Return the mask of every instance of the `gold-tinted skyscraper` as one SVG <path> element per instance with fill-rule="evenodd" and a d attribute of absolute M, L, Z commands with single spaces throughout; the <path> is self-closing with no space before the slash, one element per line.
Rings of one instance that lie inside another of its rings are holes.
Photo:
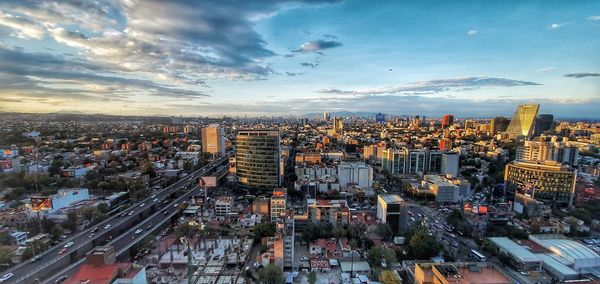
<path fill-rule="evenodd" d="M 523 104 L 518 106 L 507 128 L 506 133 L 512 137 L 532 137 L 534 130 L 534 124 L 539 110 L 540 104 Z"/>
<path fill-rule="evenodd" d="M 281 158 L 279 130 L 257 129 L 255 130 L 238 130 L 236 137 L 236 174 L 240 185 L 247 188 L 268 189 L 272 189 L 276 188 L 280 185 L 281 177 L 281 166 L 280 164 Z"/>
<path fill-rule="evenodd" d="M 211 154 L 215 156 L 225 155 L 225 149 L 224 132 L 223 128 L 216 124 L 211 124 L 206 127 L 202 128 L 201 132 L 202 144 L 202 152 Z"/>

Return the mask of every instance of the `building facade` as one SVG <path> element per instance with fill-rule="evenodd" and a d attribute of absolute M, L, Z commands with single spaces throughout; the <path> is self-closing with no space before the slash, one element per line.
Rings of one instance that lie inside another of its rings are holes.
<path fill-rule="evenodd" d="M 211 124 L 206 127 L 202 128 L 201 132 L 202 142 L 202 153 L 208 153 L 215 156 L 220 156 L 225 154 L 225 140 L 224 129 L 217 124 Z"/>
<path fill-rule="evenodd" d="M 405 201 L 399 196 L 395 194 L 384 194 L 378 196 L 377 203 L 377 219 L 379 223 L 388 224 L 396 236 L 400 231 L 406 229 L 408 225 L 407 220 L 407 205 Z"/>
<path fill-rule="evenodd" d="M 236 175 L 239 183 L 242 187 L 260 189 L 273 189 L 279 187 L 281 180 L 281 161 L 280 136 L 278 130 L 258 129 L 260 130 L 238 130 L 236 137 Z"/>
<path fill-rule="evenodd" d="M 506 132 L 509 136 L 514 137 L 531 137 L 534 132 L 534 127 L 535 121 L 539 110 L 540 104 L 523 104 L 518 106 L 507 128 Z"/>

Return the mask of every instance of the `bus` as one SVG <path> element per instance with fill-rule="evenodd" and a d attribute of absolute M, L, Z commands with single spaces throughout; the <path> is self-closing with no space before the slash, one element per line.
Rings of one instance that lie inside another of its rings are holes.
<path fill-rule="evenodd" d="M 475 250 L 471 250 L 470 252 L 470 256 L 474 258 L 475 260 L 480 261 L 486 261 L 486 257 L 479 252 Z"/>

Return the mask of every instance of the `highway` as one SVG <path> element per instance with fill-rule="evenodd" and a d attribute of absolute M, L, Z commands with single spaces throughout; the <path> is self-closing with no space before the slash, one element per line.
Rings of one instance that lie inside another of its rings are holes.
<path fill-rule="evenodd" d="M 174 197 L 178 190 L 183 189 L 195 183 L 197 178 L 210 173 L 216 166 L 228 165 L 228 159 L 234 153 L 230 152 L 226 156 L 222 157 L 181 179 L 170 186 L 156 192 L 151 196 L 127 208 L 124 212 L 133 212 L 122 217 L 118 213 L 105 220 L 71 236 L 59 244 L 38 255 L 39 259 L 34 262 L 30 260 L 21 263 L 2 273 L 13 273 L 14 277 L 10 279 L 7 283 L 34 283 L 42 279 L 47 280 L 47 276 L 62 272 L 66 268 L 81 261 L 87 252 L 96 246 L 114 243 L 118 251 L 121 247 L 123 237 L 129 237 L 128 242 L 133 243 L 131 238 L 139 226 L 145 223 L 147 227 L 150 221 L 156 221 L 158 225 L 158 219 L 170 220 L 161 212 L 166 209 L 169 216 L 174 215 L 176 211 L 172 204 L 180 202 L 192 194 L 191 190 L 171 202 L 165 207 L 164 200 L 170 197 Z M 71 242 L 74 244 L 63 253 L 59 254 L 66 244 Z M 98 228 L 96 233 L 92 235 L 93 228 Z M 110 228 L 104 229 L 109 224 Z"/>

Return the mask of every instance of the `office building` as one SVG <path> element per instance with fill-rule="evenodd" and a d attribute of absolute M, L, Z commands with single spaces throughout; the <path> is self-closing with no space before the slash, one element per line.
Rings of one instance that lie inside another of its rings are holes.
<path fill-rule="evenodd" d="M 377 113 L 375 118 L 376 122 L 381 123 L 385 122 L 385 114 L 379 113 Z"/>
<path fill-rule="evenodd" d="M 201 132 L 202 146 L 202 153 L 208 153 L 214 156 L 220 156 L 225 154 L 225 140 L 224 129 L 217 124 L 211 124 L 206 127 L 202 128 Z"/>
<path fill-rule="evenodd" d="M 548 160 L 560 163 L 566 163 L 572 166 L 578 165 L 579 152 L 578 148 L 570 143 L 566 138 L 561 142 L 556 141 L 556 139 L 552 139 L 552 141 L 544 141 L 543 135 L 540 140 L 534 141 L 524 141 L 523 145 L 518 147 L 516 153 L 516 160 L 539 161 L 546 161 Z"/>
<path fill-rule="evenodd" d="M 286 208 L 287 190 L 284 188 L 278 188 L 273 191 L 273 194 L 270 201 L 270 213 L 271 221 L 276 221 L 277 219 L 282 217 L 286 212 Z"/>
<path fill-rule="evenodd" d="M 523 104 L 518 106 L 507 128 L 506 133 L 511 137 L 531 137 L 533 134 L 535 121 L 539 110 L 540 104 Z"/>
<path fill-rule="evenodd" d="M 427 192 L 433 194 L 435 197 L 436 202 L 443 203 L 456 203 L 464 200 L 470 195 L 470 183 L 464 179 L 440 175 L 425 175 L 422 182 L 422 188 L 421 192 Z"/>
<path fill-rule="evenodd" d="M 491 123 L 490 130 L 493 136 L 494 135 L 498 133 L 505 132 L 508 127 L 510 123 L 510 119 L 504 118 L 506 117 L 499 117 L 501 116 L 491 119 Z"/>
<path fill-rule="evenodd" d="M 378 196 L 377 203 L 377 219 L 379 223 L 388 224 L 391 228 L 394 234 L 394 235 L 398 235 L 401 231 L 406 229 L 408 225 L 407 220 L 407 205 L 405 201 L 399 196 L 395 194 L 383 194 Z"/>
<path fill-rule="evenodd" d="M 232 213 L 233 202 L 233 198 L 229 196 L 221 196 L 215 201 L 215 205 L 214 209 L 215 215 L 220 216 L 226 216 Z"/>
<path fill-rule="evenodd" d="M 542 134 L 547 131 L 551 130 L 554 122 L 552 114 L 541 114 L 537 116 L 535 123 L 535 129 L 534 136 L 538 136 Z"/>
<path fill-rule="evenodd" d="M 281 164 L 280 136 L 278 130 L 259 129 L 257 130 L 238 130 L 236 137 L 236 175 L 240 186 L 248 188 L 265 189 L 273 189 L 279 187 L 281 180 Z"/>
<path fill-rule="evenodd" d="M 392 174 L 408 174 L 421 175 L 429 173 L 440 173 L 442 169 L 443 156 L 441 151 L 426 149 L 410 149 L 403 147 L 404 148 L 394 149 L 390 148 L 383 151 L 382 164 L 383 169 L 387 170 Z"/>
<path fill-rule="evenodd" d="M 343 119 L 339 117 L 334 117 L 334 121 L 333 128 L 335 134 L 340 134 L 343 130 L 344 126 L 343 125 Z"/>
<path fill-rule="evenodd" d="M 408 157 L 408 149 L 404 148 L 396 149 L 391 148 L 383 150 L 382 164 L 382 168 L 387 171 L 391 174 L 402 174 L 406 173 L 406 165 Z"/>
<path fill-rule="evenodd" d="M 521 194 L 543 202 L 550 205 L 572 206 L 577 171 L 572 169 L 566 165 L 562 165 L 553 161 L 514 161 L 506 165 L 504 179 L 507 192 L 517 195 Z"/>
<path fill-rule="evenodd" d="M 441 123 L 442 128 L 447 128 L 453 124 L 454 120 L 454 116 L 451 114 L 445 114 L 442 119 L 442 125 Z"/>
<path fill-rule="evenodd" d="M 441 169 L 440 173 L 446 175 L 450 174 L 450 175 L 454 177 L 458 176 L 459 162 L 459 156 L 458 152 L 443 152 L 442 154 Z"/>
<path fill-rule="evenodd" d="M 330 119 L 330 113 L 328 112 L 324 112 L 323 114 L 323 118 L 325 121 L 329 121 Z"/>
<path fill-rule="evenodd" d="M 295 220 L 292 218 L 286 218 L 277 219 L 276 226 L 276 231 L 273 244 L 273 259 L 275 264 L 282 269 L 290 268 L 294 268 L 295 240 Z"/>
<path fill-rule="evenodd" d="M 351 185 L 356 185 L 365 188 L 369 188 L 373 186 L 373 168 L 369 165 L 363 162 L 350 162 L 342 161 L 338 167 L 338 174 L 340 185 L 343 189 Z"/>

